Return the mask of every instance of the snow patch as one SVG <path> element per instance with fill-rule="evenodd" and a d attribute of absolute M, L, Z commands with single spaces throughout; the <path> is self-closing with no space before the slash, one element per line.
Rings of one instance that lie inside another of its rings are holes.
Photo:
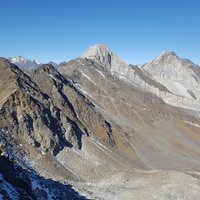
<path fill-rule="evenodd" d="M 57 80 L 53 75 L 46 73 L 47 75 L 57 81 Z"/>
<path fill-rule="evenodd" d="M 83 93 L 93 99 L 95 98 L 89 94 L 81 85 L 77 84 L 75 84 L 75 85 L 79 91 Z"/>
<path fill-rule="evenodd" d="M 200 128 L 200 125 L 198 124 L 193 123 L 188 121 L 183 121 L 186 123 L 196 127 Z"/>
<path fill-rule="evenodd" d="M 81 61 L 77 59 L 76 61 L 82 65 L 83 66 L 84 65 Z"/>
<path fill-rule="evenodd" d="M 89 76 L 82 72 L 81 72 L 84 77 L 86 78 L 95 85 L 97 86 L 97 85 Z"/>
<path fill-rule="evenodd" d="M 104 78 L 106 78 L 104 74 L 102 72 L 95 68 L 98 73 Z"/>
<path fill-rule="evenodd" d="M 95 140 L 92 138 L 90 138 L 90 140 L 93 144 L 107 155 L 110 157 L 110 156 L 107 151 L 111 152 L 112 151 L 108 150 L 108 148 L 101 144 L 97 141 L 93 141 Z"/>
<path fill-rule="evenodd" d="M 96 141 L 96 143 L 105 149 L 111 152 L 107 147 L 98 141 Z"/>

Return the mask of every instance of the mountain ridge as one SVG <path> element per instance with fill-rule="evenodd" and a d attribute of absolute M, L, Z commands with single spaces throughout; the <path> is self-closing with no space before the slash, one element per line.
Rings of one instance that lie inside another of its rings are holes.
<path fill-rule="evenodd" d="M 137 85 L 143 89 L 153 93 L 162 98 L 166 102 L 175 106 L 187 107 L 191 109 L 197 109 L 199 102 L 199 89 L 194 91 L 193 87 L 199 87 L 198 84 L 196 86 L 193 80 L 194 78 L 198 82 L 200 72 L 200 68 L 188 60 L 180 58 L 175 52 L 171 51 L 165 51 L 151 61 L 143 65 L 140 71 L 139 67 L 131 67 L 124 62 L 109 49 L 104 45 L 98 44 L 88 48 L 85 52 L 81 57 L 93 60 L 103 66 L 106 70 L 111 72 L 112 74 L 133 84 Z M 181 81 L 181 83 L 177 82 L 175 83 L 169 82 L 170 78 L 175 79 L 175 78 L 166 76 L 168 74 L 175 74 L 178 79 L 178 72 L 182 73 L 180 69 L 185 69 L 184 73 L 181 78 L 184 83 L 184 77 L 189 77 L 185 86 Z M 161 77 L 165 74 L 166 80 L 170 83 L 163 82 Z M 173 69 L 168 73 L 169 70 L 168 65 Z M 186 85 L 192 85 L 191 87 L 187 88 L 186 89 Z M 189 73 L 193 70 L 193 74 Z M 156 75 L 154 73 L 158 71 Z M 162 67 L 165 66 L 165 69 Z"/>
<path fill-rule="evenodd" d="M 44 64 L 42 63 L 37 60 L 30 60 L 22 56 L 17 56 L 15 57 L 11 57 L 7 58 L 10 62 L 16 65 L 22 69 L 23 70 L 30 70 L 35 69 Z M 50 61 L 46 64 L 50 64 L 54 66 L 55 67 L 59 66 L 58 65 L 58 64 L 52 61 Z"/>
<path fill-rule="evenodd" d="M 185 78 L 181 78 L 182 73 L 171 76 L 169 69 L 173 71 L 175 66 L 179 70 L 183 68 L 188 69 L 182 74 L 190 78 L 187 85 L 188 90 L 191 83 L 198 85 L 198 68 L 186 60 L 182 60 L 172 52 L 165 53 L 142 67 L 128 65 L 106 47 L 99 44 L 87 50 L 84 56 L 76 58 L 68 62 L 64 62 L 57 67 L 47 63 L 29 71 L 23 70 L 6 59 L 0 58 L 0 165 L 2 160 L 23 168 L 28 167 L 30 173 L 22 172 L 28 182 L 26 186 L 30 188 L 29 192 L 19 191 L 7 176 L 4 169 L 0 169 L 0 181 L 6 187 L 10 182 L 10 189 L 21 194 L 23 199 L 28 196 L 36 198 L 52 199 L 59 194 L 65 197 L 69 194 L 72 199 L 93 199 L 130 199 L 134 196 L 139 199 L 170 199 L 169 194 L 178 199 L 184 197 L 198 198 L 200 194 L 199 168 L 200 137 L 199 133 L 200 121 L 198 110 L 198 90 L 191 88 L 186 97 L 179 95 L 177 91 L 173 91 L 163 80 L 167 79 L 167 83 L 178 77 L 181 81 L 189 80 Z M 0 186 L 0 195 L 9 196 L 9 191 Z M 25 180 L 16 178 L 17 171 L 13 171 L 13 177 L 20 182 Z M 161 76 L 164 71 L 164 75 L 161 80 L 156 78 Z M 71 184 L 74 190 L 67 190 Z M 183 108 L 183 103 L 189 107 Z"/>

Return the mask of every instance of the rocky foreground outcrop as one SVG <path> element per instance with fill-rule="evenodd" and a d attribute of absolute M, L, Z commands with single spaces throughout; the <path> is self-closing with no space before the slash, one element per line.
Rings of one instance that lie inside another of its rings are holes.
<path fill-rule="evenodd" d="M 11 155 L 3 156 L 1 154 L 0 159 L 0 197 L 2 200 L 27 199 L 25 200 L 41 199 L 39 200 L 46 199 L 66 199 L 75 200 L 79 199 L 82 200 L 87 199 L 80 195 L 73 189 L 71 185 L 64 184 L 42 177 L 35 173 L 33 169 L 29 168 L 22 163 L 21 164 L 22 166 L 14 162 L 14 158 L 8 157 Z"/>

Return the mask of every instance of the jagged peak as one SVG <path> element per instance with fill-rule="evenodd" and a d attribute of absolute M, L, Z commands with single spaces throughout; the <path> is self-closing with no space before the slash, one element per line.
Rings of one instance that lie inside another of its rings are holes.
<path fill-rule="evenodd" d="M 173 51 L 163 51 L 160 55 L 155 58 L 143 66 L 144 69 L 145 67 L 146 66 L 157 63 L 164 62 L 170 62 L 174 61 L 172 62 L 177 62 L 181 61 L 181 58 Z"/>
<path fill-rule="evenodd" d="M 111 50 L 106 46 L 102 44 L 94 44 L 96 45 L 91 46 L 87 49 L 86 50 L 81 57 L 85 58 L 89 58 L 97 55 L 105 55 L 112 54 Z"/>
<path fill-rule="evenodd" d="M 36 72 L 34 73 L 39 73 L 44 72 L 49 74 L 57 72 L 57 70 L 53 65 L 49 64 L 44 64 L 38 67 L 38 68 L 34 70 Z"/>
<path fill-rule="evenodd" d="M 93 60 L 98 63 L 106 69 L 109 70 L 113 67 L 113 62 L 114 64 L 115 65 L 122 65 L 122 62 L 124 65 L 124 62 L 118 57 L 106 46 L 102 44 L 95 44 L 87 49 L 81 57 L 82 58 L 92 59 Z"/>
<path fill-rule="evenodd" d="M 30 69 L 38 67 L 38 66 L 42 64 L 37 60 L 30 60 L 24 57 L 20 56 L 15 56 L 17 57 L 12 57 L 8 58 L 9 61 L 14 64 L 17 65 L 22 69 Z"/>
<path fill-rule="evenodd" d="M 195 65 L 191 60 L 180 57 L 173 51 L 163 51 L 160 55 L 150 62 L 148 63 L 156 62 L 156 63 L 161 61 L 162 62 L 175 62 L 179 63 L 178 62 L 186 66 L 193 65 Z"/>
<path fill-rule="evenodd" d="M 13 63 L 21 62 L 26 63 L 27 61 L 27 59 L 25 57 L 19 56 L 15 56 L 17 57 L 9 58 L 9 60 Z"/>
<path fill-rule="evenodd" d="M 49 61 L 51 62 L 46 63 L 52 65 L 53 67 L 57 67 L 58 65 L 59 64 L 53 61 Z"/>
<path fill-rule="evenodd" d="M 157 58 L 157 59 L 170 57 L 174 57 L 179 58 L 177 54 L 173 51 L 163 51 Z"/>
<path fill-rule="evenodd" d="M 111 58 L 113 55 L 112 51 L 106 46 L 102 44 L 96 44 L 92 46 L 87 49 L 86 50 L 81 57 L 83 58 L 92 59 L 94 60 L 103 66 L 110 66 L 111 64 Z"/>
<path fill-rule="evenodd" d="M 60 81 L 64 82 L 68 84 L 69 83 L 67 79 L 63 77 L 57 69 L 57 68 L 50 64 L 44 64 L 42 65 L 38 68 L 33 71 L 32 74 L 45 74 L 54 79 L 56 78 L 57 79 L 62 80 Z"/>

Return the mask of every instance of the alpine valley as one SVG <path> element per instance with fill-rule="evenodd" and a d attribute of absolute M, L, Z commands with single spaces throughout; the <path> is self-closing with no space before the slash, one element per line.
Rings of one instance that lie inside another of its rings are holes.
<path fill-rule="evenodd" d="M 0 199 L 40 199 L 71 199 L 128 200 L 139 199 L 158 200 L 184 199 L 199 200 L 200 194 L 200 67 L 189 60 L 181 58 L 174 52 L 164 52 L 156 58 L 143 65 L 128 65 L 117 56 L 108 48 L 100 43 L 89 48 L 79 57 L 67 62 L 63 62 L 58 65 L 54 63 L 42 64 L 37 61 L 31 61 L 22 57 L 10 58 L 0 58 L 0 195 Z"/>

